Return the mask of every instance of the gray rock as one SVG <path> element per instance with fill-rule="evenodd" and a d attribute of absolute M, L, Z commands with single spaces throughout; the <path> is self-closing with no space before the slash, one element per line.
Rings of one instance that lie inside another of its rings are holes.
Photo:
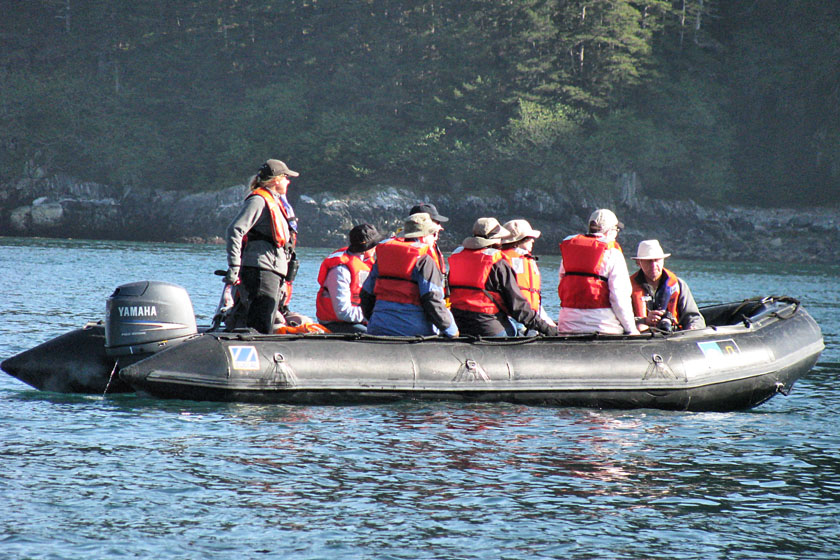
<path fill-rule="evenodd" d="M 64 211 L 61 203 L 42 201 L 40 199 L 33 202 L 31 209 L 31 222 L 33 228 L 42 229 L 58 228 L 62 223 L 64 216 Z"/>
<path fill-rule="evenodd" d="M 447 195 L 435 196 L 389 185 L 354 187 L 347 196 L 328 192 L 291 195 L 300 223 L 300 245 L 334 247 L 346 244 L 347 231 L 355 224 L 369 222 L 385 233 L 397 231 L 410 208 L 420 202 L 433 202 L 441 213 L 451 218 L 441 236 L 441 248 L 452 251 L 470 232 L 475 218 L 494 215 L 501 221 L 523 217 L 543 233 L 535 249 L 537 253 L 556 253 L 563 237 L 584 231 L 589 214 L 597 207 L 611 207 L 627 226 L 620 239 L 626 254 L 633 254 L 638 241 L 658 237 L 666 251 L 679 257 L 721 260 L 798 260 L 806 263 L 828 258 L 840 251 L 840 210 L 825 208 L 799 210 L 733 207 L 729 208 L 704 207 L 692 201 L 668 201 L 645 198 L 636 176 L 627 175 L 616 184 L 622 202 L 594 196 L 573 181 L 567 181 L 564 188 L 551 191 L 512 190 L 504 196 L 469 193 L 453 188 Z M 132 189 L 79 181 L 64 175 L 49 175 L 34 169 L 27 177 L 0 189 L 0 235 L 42 236 L 223 243 L 225 230 L 238 211 L 248 190 L 240 184 L 216 192 L 197 192 Z"/>

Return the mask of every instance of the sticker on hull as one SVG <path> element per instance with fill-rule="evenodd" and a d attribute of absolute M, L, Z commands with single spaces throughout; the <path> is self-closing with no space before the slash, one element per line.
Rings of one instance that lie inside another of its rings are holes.
<path fill-rule="evenodd" d="M 724 360 L 729 356 L 740 354 L 740 349 L 737 344 L 732 338 L 720 341 L 700 342 L 696 343 L 707 359 L 714 361 Z"/>
<path fill-rule="evenodd" d="M 228 346 L 232 362 L 232 368 L 240 370 L 260 370 L 259 356 L 255 347 L 253 346 Z"/>

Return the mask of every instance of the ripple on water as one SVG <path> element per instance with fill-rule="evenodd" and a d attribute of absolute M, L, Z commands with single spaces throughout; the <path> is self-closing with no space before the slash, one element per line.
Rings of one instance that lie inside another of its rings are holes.
<path fill-rule="evenodd" d="M 840 391 L 835 383 L 840 370 L 837 273 L 833 269 L 816 284 L 792 268 L 729 268 L 679 261 L 698 299 L 749 297 L 763 292 L 799 295 L 823 328 L 828 348 L 820 361 L 787 398 L 778 397 L 753 411 L 723 414 L 535 408 L 503 404 L 419 403 L 348 407 L 264 406 L 162 401 L 129 395 L 103 397 L 49 394 L 31 390 L 5 375 L 0 383 L 0 492 L 5 514 L 0 517 L 0 546 L 10 558 L 229 558 L 234 557 L 371 558 L 837 558 L 840 551 Z M 189 287 L 197 312 L 208 314 L 218 299 L 219 280 L 207 272 L 224 261 L 213 249 L 158 245 L 6 240 L 0 247 L 3 262 L 33 262 L 31 282 L 15 283 L 0 314 L 0 356 L 7 356 L 104 313 L 104 300 L 118 284 L 152 276 Z M 314 296 L 314 275 L 323 252 L 302 250 L 301 302 Z M 82 287 L 80 273 L 95 267 L 102 273 Z M 547 287 L 547 305 L 556 313 L 555 289 Z M 557 266 L 550 257 L 539 262 L 546 270 Z"/>

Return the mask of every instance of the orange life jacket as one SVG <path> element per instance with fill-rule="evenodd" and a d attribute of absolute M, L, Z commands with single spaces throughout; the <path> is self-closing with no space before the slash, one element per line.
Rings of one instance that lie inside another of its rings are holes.
<path fill-rule="evenodd" d="M 515 248 L 502 250 L 502 255 L 509 263 L 516 274 L 517 282 L 523 295 L 533 310 L 539 312 L 541 305 L 541 276 L 535 258 L 530 254 L 524 254 L 520 252 Z"/>
<path fill-rule="evenodd" d="M 351 303 L 356 306 L 360 305 L 360 295 L 361 287 L 367 272 L 371 271 L 372 263 L 364 260 L 357 254 L 347 254 L 347 246 L 329 255 L 321 264 L 318 276 L 318 281 L 320 288 L 316 298 L 316 314 L 319 321 L 324 323 L 341 321 L 335 314 L 331 295 L 327 290 L 325 284 L 328 272 L 337 266 L 343 265 L 347 267 L 351 275 L 350 286 Z"/>
<path fill-rule="evenodd" d="M 502 253 L 499 249 L 491 248 L 471 250 L 460 247 L 449 257 L 449 279 L 451 307 L 467 311 L 491 314 L 497 314 L 503 306 L 501 294 L 495 292 L 491 292 L 486 289 L 486 283 L 493 265 L 503 258 Z"/>
<path fill-rule="evenodd" d="M 317 323 L 305 323 L 295 326 L 283 325 L 278 327 L 274 330 L 274 334 L 326 334 L 332 332 L 326 327 Z"/>
<path fill-rule="evenodd" d="M 645 291 L 642 286 L 644 282 L 644 272 L 640 270 L 630 277 L 632 288 L 631 298 L 635 317 L 645 318 L 648 312 L 647 303 L 650 298 Z M 665 309 L 672 314 L 678 324 L 679 318 L 677 308 L 680 292 L 679 282 L 677 276 L 667 269 L 663 269 L 663 275 L 665 275 L 665 285 L 662 289 L 667 289 L 670 295 Z"/>
<path fill-rule="evenodd" d="M 560 246 L 565 274 L 558 286 L 558 294 L 562 306 L 568 308 L 589 309 L 610 308 L 608 279 L 599 274 L 604 257 L 607 251 L 612 248 L 621 249 L 617 242 L 604 242 L 591 235 L 577 235 L 561 242 Z"/>
<path fill-rule="evenodd" d="M 252 196 L 259 196 L 263 198 L 270 212 L 273 238 L 275 245 L 281 248 L 285 246 L 292 238 L 288 222 L 288 216 L 284 205 L 276 200 L 272 192 L 262 187 L 259 187 L 250 192 L 246 199 Z M 291 246 L 295 245 L 292 239 Z M 246 244 L 247 242 L 247 233 L 246 235 Z"/>
<path fill-rule="evenodd" d="M 391 238 L 379 244 L 376 249 L 376 260 L 378 267 L 378 275 L 373 293 L 377 299 L 421 306 L 419 286 L 412 280 L 412 273 L 419 259 L 430 253 L 430 246 L 421 242 L 396 238 Z"/>

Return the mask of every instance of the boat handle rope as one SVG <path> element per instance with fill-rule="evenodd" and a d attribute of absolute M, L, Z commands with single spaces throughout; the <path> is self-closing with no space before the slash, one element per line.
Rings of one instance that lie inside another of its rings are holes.
<path fill-rule="evenodd" d="M 790 391 L 789 389 L 785 389 L 785 384 L 782 382 L 776 382 L 775 385 L 776 392 L 781 394 L 786 397 L 790 395 Z"/>
<path fill-rule="evenodd" d="M 105 389 L 103 393 L 103 397 L 107 394 L 108 390 L 113 379 L 116 371 L 117 371 L 118 360 L 115 360 L 114 365 L 111 372 L 107 383 Z"/>

